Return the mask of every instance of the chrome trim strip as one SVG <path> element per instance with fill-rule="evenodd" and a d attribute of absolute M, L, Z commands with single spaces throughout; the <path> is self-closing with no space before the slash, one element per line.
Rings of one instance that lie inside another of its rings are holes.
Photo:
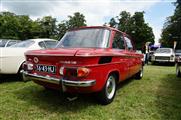
<path fill-rule="evenodd" d="M 88 87 L 92 86 L 96 84 L 96 80 L 80 81 L 74 81 L 66 80 L 62 79 L 62 81 L 63 85 L 68 86 L 81 87 Z"/>
<path fill-rule="evenodd" d="M 23 74 L 23 80 L 26 81 L 34 80 L 46 82 L 56 84 L 60 84 L 60 80 L 62 84 L 62 86 L 66 86 L 81 87 L 88 87 L 92 86 L 96 84 L 96 80 L 80 81 L 76 81 L 66 80 L 62 79 L 62 80 L 60 79 L 47 76 L 43 76 L 35 74 L 31 74 L 23 70 L 21 71 Z"/>
<path fill-rule="evenodd" d="M 57 78 L 55 78 L 48 76 L 43 76 L 35 74 L 31 74 L 25 71 L 21 72 L 23 73 L 23 80 L 25 81 L 34 80 L 46 82 L 50 83 L 59 84 L 60 84 L 60 82 L 61 80 Z"/>

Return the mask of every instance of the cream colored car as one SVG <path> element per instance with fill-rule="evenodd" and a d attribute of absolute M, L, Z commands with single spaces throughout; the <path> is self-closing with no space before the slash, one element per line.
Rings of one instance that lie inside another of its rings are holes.
<path fill-rule="evenodd" d="M 44 49 L 48 48 L 52 48 L 56 46 L 57 42 L 56 40 L 50 39 L 30 39 L 18 43 L 9 47 L 4 48 L 0 48 L 0 74 L 16 74 L 20 72 L 22 65 L 25 60 L 25 58 L 24 53 L 29 50 Z"/>

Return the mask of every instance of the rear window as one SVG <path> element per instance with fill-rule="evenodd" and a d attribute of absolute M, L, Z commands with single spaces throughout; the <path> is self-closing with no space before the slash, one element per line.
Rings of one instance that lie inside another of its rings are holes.
<path fill-rule="evenodd" d="M 31 46 L 31 45 L 35 43 L 35 41 L 31 40 L 27 40 L 20 42 L 9 47 L 18 47 L 27 48 Z"/>

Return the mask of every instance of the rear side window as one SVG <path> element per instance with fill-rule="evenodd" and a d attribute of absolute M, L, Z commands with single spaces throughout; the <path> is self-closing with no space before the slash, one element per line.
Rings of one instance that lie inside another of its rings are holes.
<path fill-rule="evenodd" d="M 113 40 L 112 47 L 112 48 L 121 49 L 125 49 L 124 41 L 123 36 L 121 33 L 117 32 L 116 32 Z"/>
<path fill-rule="evenodd" d="M 131 41 L 128 37 L 125 37 L 125 40 L 128 50 L 133 50 L 133 45 Z"/>
<path fill-rule="evenodd" d="M 46 48 L 46 46 L 44 42 L 42 41 L 37 44 L 42 48 Z"/>
<path fill-rule="evenodd" d="M 45 43 L 47 48 L 55 48 L 56 44 L 57 46 L 57 41 L 44 41 L 44 43 Z"/>
<path fill-rule="evenodd" d="M 16 41 L 9 41 L 6 47 L 13 45 L 17 43 Z"/>

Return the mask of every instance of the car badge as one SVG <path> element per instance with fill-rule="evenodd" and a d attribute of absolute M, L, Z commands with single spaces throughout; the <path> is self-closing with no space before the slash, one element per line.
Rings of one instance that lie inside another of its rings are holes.
<path fill-rule="evenodd" d="M 33 58 L 33 59 L 35 63 L 38 63 L 39 61 L 40 60 L 36 57 Z"/>

